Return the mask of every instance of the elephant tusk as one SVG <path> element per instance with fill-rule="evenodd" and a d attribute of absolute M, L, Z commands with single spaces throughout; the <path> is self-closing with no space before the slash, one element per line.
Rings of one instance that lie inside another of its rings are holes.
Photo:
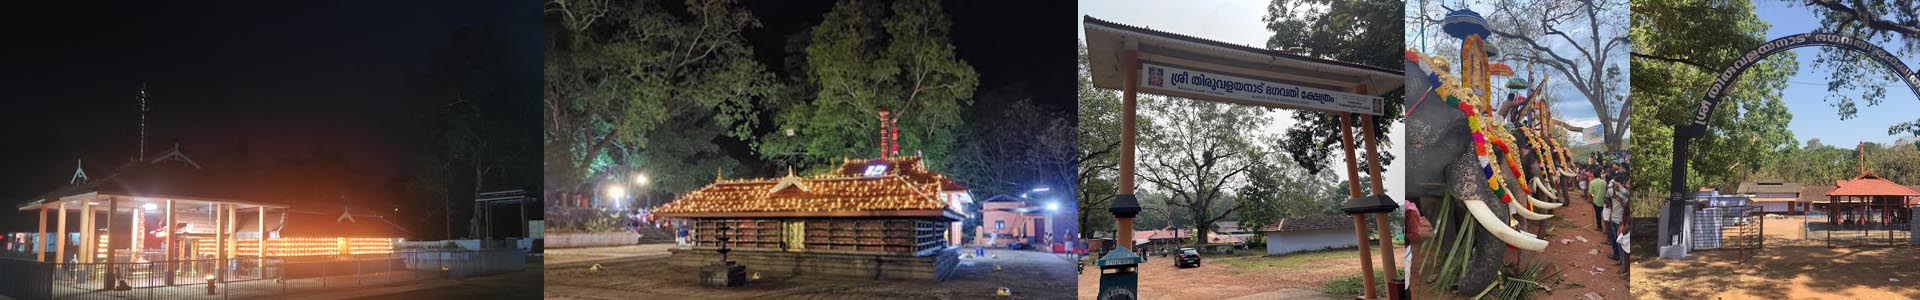
<path fill-rule="evenodd" d="M 1527 237 L 1521 233 L 1501 223 L 1483 200 L 1464 200 L 1463 203 L 1472 217 L 1497 238 L 1510 245 L 1520 249 L 1532 251 L 1541 251 L 1547 246 L 1548 242 L 1537 238 Z"/>
<path fill-rule="evenodd" d="M 1570 170 L 1564 168 L 1559 170 L 1559 173 L 1564 176 L 1569 177 L 1574 177 L 1578 175 Z"/>
<path fill-rule="evenodd" d="M 1528 220 L 1538 221 L 1547 219 L 1553 216 L 1537 213 L 1532 211 L 1516 203 L 1509 206 L 1510 210 L 1514 213 Z M 1538 201 L 1529 196 L 1525 196 L 1529 202 L 1533 202 Z"/>
<path fill-rule="evenodd" d="M 1538 178 L 1534 178 L 1533 181 L 1535 187 L 1545 192 L 1548 198 L 1552 200 L 1559 200 L 1558 196 L 1559 192 L 1551 187 L 1551 186 Z M 1555 209 L 1559 207 L 1558 203 L 1544 208 L 1547 209 Z M 1535 202 L 1534 206 L 1543 206 L 1540 204 L 1546 202 Z"/>
<path fill-rule="evenodd" d="M 1563 205 L 1560 203 L 1556 203 L 1541 201 L 1528 197 L 1528 200 L 1537 208 L 1548 210 L 1557 209 Z"/>

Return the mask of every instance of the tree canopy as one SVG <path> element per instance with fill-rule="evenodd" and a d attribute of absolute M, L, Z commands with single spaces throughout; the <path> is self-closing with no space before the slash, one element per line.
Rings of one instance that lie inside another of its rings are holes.
<path fill-rule="evenodd" d="M 1401 1 L 1379 0 L 1275 0 L 1268 5 L 1268 14 L 1261 19 L 1274 34 L 1265 45 L 1267 49 L 1356 63 L 1391 69 L 1401 69 L 1404 59 L 1400 50 L 1404 48 L 1404 9 Z M 1339 117 L 1334 114 L 1309 111 L 1293 111 L 1292 118 L 1297 122 L 1285 131 L 1283 149 L 1297 165 L 1314 174 L 1331 168 L 1334 147 L 1328 147 L 1339 142 Z M 1405 106 L 1403 90 L 1393 90 L 1383 95 L 1384 113 L 1373 118 L 1383 170 L 1395 159 L 1389 151 L 1393 144 L 1391 125 L 1403 118 L 1401 113 Z M 1362 126 L 1360 118 L 1356 117 L 1348 123 L 1352 126 Z M 1357 162 L 1361 167 L 1368 164 L 1363 155 Z"/>
<path fill-rule="evenodd" d="M 913 1 L 840 1 L 813 30 L 804 51 L 804 82 L 797 82 L 813 93 L 804 98 L 784 99 L 771 103 L 775 130 L 760 137 L 754 145 L 761 156 L 770 159 L 785 159 L 803 169 L 827 167 L 846 157 L 878 157 L 879 111 L 886 110 L 898 119 L 899 141 L 904 151 L 918 152 L 929 158 L 929 167 L 939 168 L 949 160 L 958 140 L 979 79 L 972 67 L 956 57 L 949 36 L 953 22 L 941 11 L 938 1 L 917 0 Z"/>
<path fill-rule="evenodd" d="M 730 1 L 687 1 L 683 6 L 651 1 L 620 3 L 594 0 L 578 1 L 550 0 L 545 7 L 548 35 L 544 73 L 546 84 L 542 97 L 545 109 L 546 186 L 561 191 L 592 190 L 587 184 L 595 178 L 623 175 L 630 171 L 651 169 L 648 163 L 670 164 L 717 154 L 715 149 L 650 149 L 690 143 L 651 143 L 659 131 L 671 129 L 703 129 L 673 133 L 714 133 L 712 126 L 725 136 L 743 139 L 751 135 L 761 103 L 778 91 L 779 81 L 753 58 L 752 48 L 740 35 L 742 31 L 759 25 L 757 18 Z M 654 176 L 669 180 L 661 184 L 674 185 L 673 178 L 700 178 L 704 176 Z M 672 136 L 701 142 L 698 136 Z"/>
<path fill-rule="evenodd" d="M 1769 24 L 1753 13 L 1753 3 L 1746 1 L 1708 1 L 1634 0 L 1633 5 L 1633 58 L 1631 62 L 1634 105 L 1630 124 L 1636 135 L 1629 149 L 1635 168 L 1651 172 L 1633 172 L 1632 179 L 1638 214 L 1649 216 L 1658 212 L 1654 207 L 1668 190 L 1667 171 L 1672 163 L 1674 126 L 1689 122 L 1690 113 L 1701 100 L 1700 96 L 1718 73 L 1744 52 L 1764 42 L 1764 33 Z M 1781 151 L 1795 146 L 1792 133 L 1785 128 L 1792 116 L 1783 104 L 1780 92 L 1787 87 L 1787 80 L 1798 68 L 1789 51 L 1764 60 L 1746 72 L 1722 100 L 1722 108 L 1710 117 L 1710 130 L 1693 142 L 1688 160 L 1688 181 L 1691 186 L 1716 186 L 1739 182 L 1755 171 L 1769 168 Z"/>
<path fill-rule="evenodd" d="M 1827 0 L 1806 0 L 1802 1 L 1782 1 L 1789 5 L 1803 6 L 1818 15 L 1819 26 L 1815 31 L 1844 35 L 1881 45 L 1892 44 L 1891 50 L 1902 57 L 1920 54 L 1920 3 L 1901 1 L 1862 0 L 1854 1 Z M 1841 121 L 1857 116 L 1862 102 L 1868 107 L 1876 106 L 1886 99 L 1888 86 L 1901 86 L 1890 71 L 1863 53 L 1832 47 L 1822 47 L 1815 59 L 1813 68 L 1827 71 L 1827 93 L 1824 100 L 1835 109 Z M 1920 119 L 1889 126 L 1888 133 L 1920 136 Z"/>

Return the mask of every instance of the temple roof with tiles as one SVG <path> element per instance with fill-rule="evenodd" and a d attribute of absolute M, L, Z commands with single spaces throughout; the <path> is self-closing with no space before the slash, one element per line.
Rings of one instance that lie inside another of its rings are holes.
<path fill-rule="evenodd" d="M 941 198 L 944 193 L 965 191 L 965 186 L 941 174 L 927 170 L 919 157 L 899 157 L 887 159 L 849 159 L 831 172 L 801 177 L 790 171 L 785 177 L 756 179 L 720 179 L 707 186 L 688 193 L 656 210 L 659 215 L 684 218 L 777 217 L 937 217 L 957 220 L 961 214 Z"/>

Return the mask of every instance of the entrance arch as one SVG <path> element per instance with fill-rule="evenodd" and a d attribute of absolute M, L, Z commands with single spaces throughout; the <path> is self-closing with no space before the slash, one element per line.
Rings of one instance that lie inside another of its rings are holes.
<path fill-rule="evenodd" d="M 1694 110 L 1691 122 L 1676 126 L 1674 134 L 1674 149 L 1671 160 L 1668 205 L 1666 220 L 1662 223 L 1659 241 L 1663 256 L 1677 234 L 1674 229 L 1681 228 L 1684 215 L 1684 203 L 1691 198 L 1691 189 L 1686 181 L 1687 159 L 1690 155 L 1690 145 L 1693 140 L 1705 134 L 1710 117 L 1726 92 L 1745 71 L 1763 59 L 1786 50 L 1816 46 L 1833 47 L 1865 54 L 1870 58 L 1890 70 L 1916 95 L 1920 95 L 1920 77 L 1916 77 L 1911 69 L 1890 52 L 1867 41 L 1843 35 L 1824 33 L 1804 33 L 1774 39 L 1746 52 L 1718 75 Z"/>

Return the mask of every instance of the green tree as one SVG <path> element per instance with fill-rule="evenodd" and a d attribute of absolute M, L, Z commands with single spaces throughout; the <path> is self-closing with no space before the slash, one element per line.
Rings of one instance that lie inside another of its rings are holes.
<path fill-rule="evenodd" d="M 775 131 L 761 137 L 754 147 L 765 158 L 783 160 L 808 170 L 835 165 L 841 158 L 878 156 L 879 112 L 884 110 L 896 117 L 902 154 L 922 153 L 928 158 L 929 167 L 942 169 L 963 133 L 961 129 L 979 79 L 972 67 L 956 57 L 949 39 L 951 20 L 942 12 L 938 1 L 926 0 L 888 2 L 847 0 L 837 3 L 812 30 L 805 54 L 804 90 L 813 91 L 810 98 L 782 99 L 773 103 Z"/>
<path fill-rule="evenodd" d="M 1404 49 L 1404 5 L 1398 0 L 1275 0 L 1268 7 L 1268 13 L 1261 19 L 1274 34 L 1265 45 L 1267 49 L 1357 63 L 1396 70 L 1402 68 L 1404 58 L 1400 49 Z M 1339 140 L 1339 120 L 1336 114 L 1308 111 L 1294 111 L 1292 117 L 1297 122 L 1285 132 L 1283 150 L 1300 166 L 1314 173 L 1329 169 L 1330 158 Z M 1392 147 L 1392 134 L 1388 127 L 1402 118 L 1403 91 L 1397 90 L 1383 94 L 1384 114 L 1373 119 L 1383 167 L 1391 165 L 1394 158 L 1387 150 Z M 1359 155 L 1358 166 L 1367 166 L 1365 155 Z M 1360 127 L 1361 120 L 1356 117 L 1348 124 Z"/>
<path fill-rule="evenodd" d="M 1078 45 L 1078 86 L 1076 144 L 1078 158 L 1077 170 L 1080 230 L 1083 236 L 1093 236 L 1093 232 L 1114 231 L 1114 219 L 1107 210 L 1117 191 L 1119 136 L 1122 100 L 1114 91 L 1093 87 L 1084 43 Z"/>
<path fill-rule="evenodd" d="M 1236 191 L 1235 200 L 1246 205 L 1239 213 L 1240 227 L 1256 229 L 1277 223 L 1281 219 L 1288 218 L 1342 214 L 1339 208 L 1345 198 L 1344 186 L 1329 173 L 1312 174 L 1276 155 L 1266 155 L 1248 171 L 1247 182 Z"/>
<path fill-rule="evenodd" d="M 1258 163 L 1264 152 L 1254 143 L 1261 138 L 1248 128 L 1262 128 L 1271 122 L 1270 117 L 1257 107 L 1156 96 L 1142 96 L 1140 114 L 1155 116 L 1154 122 L 1143 124 L 1140 129 L 1139 171 L 1137 175 L 1155 190 L 1170 195 L 1166 204 L 1190 215 L 1195 227 L 1201 227 L 1226 218 L 1242 208 L 1245 203 L 1235 203 L 1229 193 L 1246 179 L 1246 172 Z M 1208 232 L 1201 230 L 1197 235 L 1198 240 L 1206 240 Z"/>
<path fill-rule="evenodd" d="M 544 132 L 546 185 L 552 190 L 579 192 L 590 191 L 594 180 L 626 176 L 627 172 L 654 168 L 642 164 L 650 162 L 676 162 L 693 157 L 648 157 L 652 155 L 695 153 L 706 156 L 715 152 L 701 149 L 668 149 L 646 152 L 655 147 L 669 147 L 685 143 L 656 143 L 650 140 L 664 130 L 721 128 L 724 136 L 747 139 L 757 123 L 761 102 L 781 91 L 780 83 L 754 58 L 752 49 L 740 35 L 741 31 L 759 26 L 757 19 L 731 1 L 690 0 L 680 4 L 651 0 L 628 3 L 594 0 L 550 0 L 545 6 L 548 37 L 545 47 Z M 666 178 L 696 178 L 696 174 L 654 174 Z M 669 128 L 669 121 L 701 122 L 707 124 L 676 124 Z M 660 165 L 669 171 L 682 168 Z M 696 136 L 686 139 L 705 142 Z"/>
<path fill-rule="evenodd" d="M 1743 1 L 1634 0 L 1633 5 L 1632 39 L 1632 74 L 1633 106 L 1629 124 L 1635 131 L 1634 143 L 1628 148 L 1633 161 L 1632 185 L 1637 216 L 1654 216 L 1668 188 L 1673 145 L 1674 126 L 1688 122 L 1689 112 L 1701 102 L 1699 95 L 1721 70 L 1745 51 L 1764 42 L 1763 35 L 1769 25 L 1754 14 L 1752 2 Z M 1725 186 L 1738 183 L 1745 175 L 1765 168 L 1780 151 L 1795 144 L 1791 133 L 1785 129 L 1792 116 L 1781 102 L 1780 91 L 1786 88 L 1787 80 L 1798 68 L 1790 53 L 1782 53 L 1767 59 L 1747 71 L 1723 99 L 1719 110 L 1710 119 L 1710 131 L 1694 141 L 1687 161 L 1689 186 Z"/>

